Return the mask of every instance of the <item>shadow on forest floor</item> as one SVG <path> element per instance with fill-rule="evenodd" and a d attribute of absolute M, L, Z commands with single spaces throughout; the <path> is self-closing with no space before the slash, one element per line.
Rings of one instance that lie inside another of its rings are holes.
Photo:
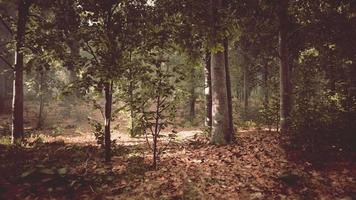
<path fill-rule="evenodd" d="M 124 171 L 113 170 L 114 167 L 112 163 L 104 163 L 102 159 L 102 151 L 96 146 L 91 146 L 69 145 L 59 140 L 59 142 L 43 143 L 36 143 L 30 148 L 0 145 L 0 199 L 22 199 L 26 198 L 35 199 L 38 197 L 46 199 L 54 197 L 57 199 L 81 199 L 87 197 L 93 197 L 100 198 L 103 189 L 108 188 L 114 180 L 118 180 L 122 179 L 121 177 L 136 173 L 141 174 L 150 169 L 143 162 L 142 157 L 136 156 L 127 158 L 127 166 Z M 114 146 L 113 153 L 115 157 L 127 157 L 133 152 L 137 152 L 137 147 L 132 146 L 128 147 L 122 146 Z"/>
<path fill-rule="evenodd" d="M 351 131 L 347 131 L 343 132 L 325 132 L 313 133 L 307 132 L 300 134 L 287 137 L 284 140 L 283 148 L 287 151 L 287 156 L 291 161 L 300 162 L 306 162 L 311 165 L 315 168 L 320 168 L 320 169 L 329 167 L 347 162 L 356 162 L 356 135 Z"/>
<path fill-rule="evenodd" d="M 104 163 L 102 153 L 97 146 L 89 145 L 67 144 L 62 141 L 56 141 L 48 143 L 38 142 L 29 147 L 0 146 L 0 199 L 120 199 L 290 199 L 330 199 L 355 198 L 356 185 L 355 174 L 356 165 L 351 154 L 344 154 L 342 159 L 320 159 L 323 163 L 322 168 L 309 160 L 308 153 L 290 145 L 293 141 L 275 132 L 255 131 L 251 130 L 237 133 L 237 143 L 224 146 L 217 146 L 209 145 L 203 137 L 196 137 L 182 143 L 173 143 L 161 156 L 158 169 L 153 171 L 151 167 L 152 157 L 144 143 L 133 145 L 115 145 L 112 162 L 108 164 Z M 316 150 L 314 156 L 319 155 Z"/>

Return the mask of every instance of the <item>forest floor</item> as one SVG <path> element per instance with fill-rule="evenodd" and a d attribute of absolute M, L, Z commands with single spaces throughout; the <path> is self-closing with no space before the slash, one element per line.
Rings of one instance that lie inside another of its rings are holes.
<path fill-rule="evenodd" d="M 356 161 L 355 153 L 344 154 L 339 150 L 335 150 L 333 159 L 325 159 L 325 156 L 313 156 L 314 153 L 321 154 L 321 152 L 306 152 L 296 148 L 284 148 L 290 145 L 286 137 L 282 137 L 279 133 L 253 130 L 238 132 L 236 142 L 226 146 L 212 146 L 202 137 L 192 137 L 191 132 L 186 132 L 190 137 L 172 143 L 162 156 L 156 170 L 151 168 L 152 156 L 145 143 L 137 140 L 134 144 L 123 140 L 132 140 L 128 137 L 120 137 L 121 141 L 114 148 L 114 155 L 111 163 L 105 164 L 102 159 L 102 154 L 91 140 L 85 143 L 86 137 L 72 136 L 45 141 L 37 139 L 29 142 L 26 147 L 19 147 L 0 145 L 0 199 L 178 199 L 326 199 L 336 199 L 349 200 L 356 199 Z M 75 138 L 74 142 L 70 143 L 70 137 Z"/>

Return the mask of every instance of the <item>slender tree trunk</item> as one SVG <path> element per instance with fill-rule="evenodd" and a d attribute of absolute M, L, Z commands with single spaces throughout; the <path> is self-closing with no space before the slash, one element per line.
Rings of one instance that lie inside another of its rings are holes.
<path fill-rule="evenodd" d="M 39 110 L 38 117 L 37 128 L 42 128 L 43 124 L 43 118 L 44 102 L 44 92 L 43 88 L 44 80 L 44 73 L 42 70 L 40 73 L 39 93 L 39 97 L 40 99 Z"/>
<path fill-rule="evenodd" d="M 134 109 L 134 75 L 132 67 L 130 67 L 129 70 L 129 86 L 128 90 L 129 94 L 129 99 L 130 105 L 129 103 L 130 109 L 131 126 L 130 129 L 131 135 L 133 135 L 135 133 L 133 132 L 136 125 L 135 126 L 136 121 L 135 120 L 136 117 Z M 129 55 L 130 63 L 132 60 L 132 52 L 131 51 Z"/>
<path fill-rule="evenodd" d="M 155 126 L 153 138 L 153 166 L 155 170 L 157 168 L 158 150 L 157 146 L 159 131 L 159 120 L 160 110 L 161 99 L 160 95 L 157 95 L 156 109 L 155 118 Z M 159 86 L 160 88 L 160 84 L 159 82 Z"/>
<path fill-rule="evenodd" d="M 289 129 L 291 104 L 290 93 L 291 84 L 290 81 L 290 71 L 288 59 L 289 56 L 287 44 L 288 23 L 288 16 L 287 12 L 288 6 L 288 0 L 283 0 L 279 3 L 278 14 L 280 26 L 279 29 L 279 46 L 280 68 L 280 125 L 281 133 L 286 133 Z"/>
<path fill-rule="evenodd" d="M 229 132 L 229 117 L 228 100 L 226 83 L 227 83 L 226 79 L 225 58 L 224 51 L 211 52 L 211 74 L 212 96 L 212 130 L 211 143 L 216 144 L 226 144 L 231 142 L 231 132 Z M 211 0 L 212 11 L 212 15 L 215 31 L 217 36 L 219 19 L 218 13 L 219 14 L 218 10 L 222 8 L 222 0 Z M 216 41 L 217 45 L 219 42 L 223 47 L 223 40 L 219 40 L 221 41 Z"/>
<path fill-rule="evenodd" d="M 269 92 L 268 77 L 268 68 L 267 64 L 264 65 L 263 76 L 264 92 L 264 106 L 266 109 L 269 103 Z"/>
<path fill-rule="evenodd" d="M 131 127 L 131 134 L 132 136 L 134 134 L 133 130 L 134 131 L 136 124 L 136 117 L 134 109 L 134 84 L 133 80 L 134 78 L 132 73 L 132 69 L 129 69 L 129 75 L 130 81 L 128 90 L 129 94 L 130 108 Z"/>
<path fill-rule="evenodd" d="M 79 46 L 78 41 L 74 40 L 76 39 L 71 39 L 68 43 L 70 50 L 71 61 L 69 67 L 68 65 L 69 74 L 69 78 L 71 83 L 75 82 L 77 79 L 77 75 L 75 71 L 76 65 L 78 63 L 74 62 L 79 58 L 80 50 Z M 76 90 L 75 94 L 78 95 L 78 93 Z"/>
<path fill-rule="evenodd" d="M 195 88 L 192 87 L 191 90 L 190 104 L 189 108 L 190 106 L 189 113 L 189 117 L 190 121 L 193 121 L 195 118 L 196 114 L 195 109 L 196 101 Z"/>
<path fill-rule="evenodd" d="M 231 85 L 230 74 L 228 58 L 229 53 L 228 46 L 228 40 L 227 37 L 224 41 L 224 52 L 226 79 L 227 98 L 228 104 L 229 125 L 229 129 L 226 135 L 226 139 L 227 141 L 231 141 L 233 139 L 234 135 L 233 119 L 232 106 L 232 102 Z"/>
<path fill-rule="evenodd" d="M 110 163 L 111 159 L 111 125 L 112 105 L 112 97 L 113 87 L 113 83 L 112 81 L 110 82 L 105 83 L 104 89 L 105 91 L 105 126 L 104 130 L 105 146 L 105 161 Z"/>
<path fill-rule="evenodd" d="M 212 94 L 211 87 L 211 56 L 209 51 L 206 52 L 205 61 L 205 108 L 206 112 L 205 125 L 207 127 L 210 129 L 212 125 L 212 99 L 211 92 Z"/>
<path fill-rule="evenodd" d="M 2 73 L 2 71 L 0 71 L 0 114 L 4 113 L 5 111 L 5 104 L 6 94 L 6 90 L 5 85 L 6 87 L 5 80 L 6 82 L 5 77 Z"/>
<path fill-rule="evenodd" d="M 191 86 L 190 90 L 189 107 L 189 118 L 191 122 L 194 120 L 196 112 L 195 114 L 195 111 L 196 98 L 195 83 L 195 71 L 194 67 L 191 67 Z"/>
<path fill-rule="evenodd" d="M 130 109 L 131 126 L 130 128 L 131 134 L 132 136 L 133 134 L 133 133 L 135 126 L 135 120 L 134 105 L 134 101 L 133 88 L 133 84 L 132 77 L 131 77 L 130 78 L 129 89 L 129 93 Z M 131 76 L 131 70 L 130 71 L 130 76 Z"/>
<path fill-rule="evenodd" d="M 245 118 L 247 118 L 248 112 L 248 103 L 249 91 L 248 74 L 248 68 L 246 64 L 244 64 L 243 71 L 243 96 L 244 108 L 244 112 Z"/>
<path fill-rule="evenodd" d="M 18 11 L 17 29 L 16 40 L 15 63 L 13 89 L 12 119 L 12 143 L 14 144 L 19 143 L 23 136 L 24 132 L 23 117 L 24 119 L 23 112 L 23 69 L 24 67 L 23 54 L 22 50 L 24 46 L 26 25 L 30 4 L 27 0 L 19 0 Z"/>

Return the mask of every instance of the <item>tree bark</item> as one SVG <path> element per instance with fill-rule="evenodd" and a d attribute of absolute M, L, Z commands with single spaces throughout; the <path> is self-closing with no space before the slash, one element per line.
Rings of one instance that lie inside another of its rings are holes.
<path fill-rule="evenodd" d="M 6 94 L 6 90 L 5 86 L 6 86 L 5 82 L 5 80 L 6 82 L 5 77 L 2 73 L 2 71 L 0 71 L 0 114 L 5 113 L 5 104 Z"/>
<path fill-rule="evenodd" d="M 211 143 L 216 144 L 226 144 L 231 142 L 231 132 L 229 132 L 229 119 L 228 100 L 226 83 L 227 83 L 226 79 L 225 58 L 224 51 L 216 51 L 211 53 L 211 74 L 212 96 L 212 124 Z M 218 10 L 222 8 L 222 0 L 211 0 L 212 12 L 212 16 L 215 34 L 213 38 L 217 38 L 218 27 L 220 22 L 219 21 L 219 14 Z M 215 41 L 215 46 L 224 46 L 223 39 Z"/>
<path fill-rule="evenodd" d="M 249 96 L 249 91 L 248 74 L 248 68 L 247 64 L 244 64 L 243 71 L 243 94 L 244 110 L 244 114 L 245 118 L 247 118 L 248 112 L 248 108 L 249 104 L 248 100 Z"/>
<path fill-rule="evenodd" d="M 17 26 L 16 41 L 15 62 L 14 71 L 13 90 L 12 119 L 12 143 L 14 144 L 19 143 L 22 138 L 24 133 L 23 117 L 23 67 L 24 69 L 23 53 L 22 51 L 24 46 L 26 25 L 30 4 L 29 0 L 20 0 L 18 7 L 18 15 Z"/>
<path fill-rule="evenodd" d="M 111 125 L 112 105 L 112 97 L 113 83 L 112 81 L 110 82 L 105 83 L 104 89 L 105 93 L 105 125 L 104 132 L 105 150 L 105 161 L 110 163 L 111 159 Z"/>
<path fill-rule="evenodd" d="M 224 40 L 224 55 L 225 63 L 226 81 L 227 96 L 228 106 L 229 124 L 229 128 L 226 135 L 227 140 L 230 141 L 234 139 L 234 129 L 233 122 L 232 103 L 231 84 L 230 78 L 230 74 L 228 58 L 228 52 L 229 54 L 228 45 L 228 40 L 226 37 Z"/>
<path fill-rule="evenodd" d="M 225 144 L 230 142 L 228 139 L 227 134 L 229 134 L 229 120 L 228 105 L 228 101 L 226 83 L 226 76 L 225 67 L 224 52 L 219 52 L 215 53 L 212 53 L 211 58 L 211 64 L 212 70 L 211 68 L 212 78 L 212 133 L 211 142 L 214 144 Z"/>
<path fill-rule="evenodd" d="M 42 70 L 40 73 L 39 93 L 39 101 L 40 99 L 39 110 L 38 117 L 37 128 L 42 128 L 43 124 L 43 118 L 44 102 L 44 92 L 43 88 L 44 80 L 44 73 Z"/>
<path fill-rule="evenodd" d="M 69 67 L 68 65 L 69 75 L 70 83 L 72 83 L 76 81 L 77 79 L 77 75 L 75 71 L 76 64 L 75 60 L 77 60 L 78 59 L 80 54 L 80 50 L 79 46 L 78 41 L 74 40 L 76 39 L 72 39 L 68 42 L 70 49 L 71 61 Z M 78 95 L 78 92 L 75 92 L 76 95 Z"/>
<path fill-rule="evenodd" d="M 288 50 L 287 44 L 288 24 L 289 24 L 288 19 L 288 15 L 287 11 L 288 7 L 288 0 L 282 0 L 279 4 L 278 10 L 279 26 L 279 46 L 280 68 L 280 129 L 282 134 L 288 132 L 290 125 L 290 112 L 291 108 L 290 89 L 291 85 L 290 78 L 290 70 L 288 60 L 289 55 Z"/>
<path fill-rule="evenodd" d="M 263 103 L 264 101 L 264 106 L 266 109 L 269 103 L 269 92 L 268 77 L 268 67 L 267 62 L 264 66 L 263 73 L 263 77 L 264 93 L 264 98 Z"/>
<path fill-rule="evenodd" d="M 208 51 L 207 50 L 205 57 L 205 98 L 205 107 L 206 113 L 205 122 L 205 126 L 211 129 L 212 123 L 212 101 L 211 92 L 212 94 L 211 87 L 211 53 Z M 210 130 L 209 131 L 210 133 Z"/>
<path fill-rule="evenodd" d="M 189 120 L 192 122 L 194 119 L 196 114 L 195 111 L 196 97 L 196 93 L 195 88 L 196 90 L 195 79 L 195 71 L 194 67 L 191 67 L 191 86 L 190 90 L 189 107 Z"/>

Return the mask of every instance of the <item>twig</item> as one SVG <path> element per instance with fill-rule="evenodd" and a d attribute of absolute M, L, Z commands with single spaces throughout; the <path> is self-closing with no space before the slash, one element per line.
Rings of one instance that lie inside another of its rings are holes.
<path fill-rule="evenodd" d="M 158 155 L 159 155 L 167 149 L 173 139 L 171 137 L 168 142 L 163 148 L 164 149 L 162 149 L 158 151 Z"/>
<path fill-rule="evenodd" d="M 149 142 L 148 137 L 148 135 L 146 131 L 144 131 L 145 135 L 146 142 L 149 148 L 153 151 L 153 147 L 152 146 Z"/>
<path fill-rule="evenodd" d="M 90 153 L 87 153 L 88 157 L 86 160 L 84 165 L 85 171 L 83 175 L 84 176 L 88 175 L 87 174 L 88 168 L 87 170 L 88 162 L 89 161 L 91 156 L 90 157 Z"/>
<path fill-rule="evenodd" d="M 96 193 L 92 187 L 93 186 L 89 185 L 90 188 L 93 193 Z"/>

